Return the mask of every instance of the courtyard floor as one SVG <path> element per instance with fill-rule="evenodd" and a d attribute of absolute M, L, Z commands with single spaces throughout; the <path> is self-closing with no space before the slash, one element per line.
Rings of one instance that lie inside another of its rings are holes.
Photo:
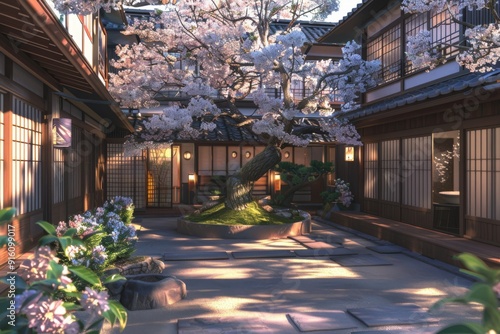
<path fill-rule="evenodd" d="M 473 281 L 453 266 L 428 259 L 405 249 L 374 238 L 352 233 L 338 225 L 313 217 L 313 232 L 304 238 L 269 240 L 209 239 L 187 236 L 176 232 L 176 218 L 140 217 L 136 221 L 140 227 L 136 255 L 144 255 L 163 260 L 166 266 L 164 274 L 175 276 L 186 284 L 188 297 L 166 308 L 128 312 L 128 325 L 123 333 L 151 334 L 162 333 L 281 333 L 285 334 L 306 332 L 323 333 L 434 333 L 447 324 L 465 321 L 480 321 L 480 310 L 469 306 L 449 304 L 438 310 L 428 310 L 434 303 L 445 296 L 463 294 Z M 118 329 L 105 326 L 102 333 L 119 333 Z"/>

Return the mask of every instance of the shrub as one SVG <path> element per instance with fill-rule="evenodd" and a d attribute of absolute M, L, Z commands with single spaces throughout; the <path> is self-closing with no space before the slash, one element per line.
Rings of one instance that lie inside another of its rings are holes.
<path fill-rule="evenodd" d="M 34 257 L 23 262 L 15 274 L 11 273 L 1 280 L 9 286 L 7 296 L 0 298 L 0 328 L 5 329 L 2 333 L 97 333 L 105 319 L 112 324 L 118 321 L 122 330 L 126 327 L 127 313 L 123 306 L 116 301 L 108 300 L 108 295 L 104 288 L 104 284 L 124 278 L 116 275 L 104 282 L 89 268 L 79 265 L 65 265 L 48 246 L 40 246 L 36 249 Z M 68 248 L 81 246 L 82 242 L 78 237 L 74 237 L 77 232 L 77 228 L 69 228 L 61 237 L 56 236 L 56 230 L 51 224 L 42 222 L 38 224 L 51 233 L 44 237 L 46 242 L 56 243 L 64 254 Z M 0 210 L 0 224 L 5 223 L 5 217 L 14 216 L 11 210 Z M 86 282 L 87 286 L 80 291 L 74 283 L 75 278 Z M 14 243 L 13 237 L 0 239 L 2 246 Z"/>

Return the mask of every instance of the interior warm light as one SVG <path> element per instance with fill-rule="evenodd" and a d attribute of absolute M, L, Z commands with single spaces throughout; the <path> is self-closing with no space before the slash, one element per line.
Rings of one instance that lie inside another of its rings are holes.
<path fill-rule="evenodd" d="M 286 151 L 284 154 L 284 156 L 287 160 L 290 156 L 290 152 Z"/>
<path fill-rule="evenodd" d="M 245 153 L 245 157 L 248 158 L 252 157 L 251 156 L 251 152 L 250 151 L 246 151 Z"/>
<path fill-rule="evenodd" d="M 190 174 L 188 175 L 188 179 L 190 182 L 194 182 L 195 180 L 195 175 L 194 174 Z"/>
<path fill-rule="evenodd" d="M 276 193 L 277 193 L 281 192 L 281 177 L 279 173 L 275 173 L 274 176 L 274 188 Z"/>
<path fill-rule="evenodd" d="M 238 155 L 239 154 L 235 151 L 232 151 L 231 156 L 232 158 L 236 158 Z"/>
<path fill-rule="evenodd" d="M 187 151 L 185 152 L 184 152 L 183 156 L 185 160 L 190 160 L 192 156 L 191 153 L 192 152 Z"/>
<path fill-rule="evenodd" d="M 349 162 L 353 162 L 354 160 L 354 147 L 352 146 L 346 146 L 345 149 L 345 161 Z"/>

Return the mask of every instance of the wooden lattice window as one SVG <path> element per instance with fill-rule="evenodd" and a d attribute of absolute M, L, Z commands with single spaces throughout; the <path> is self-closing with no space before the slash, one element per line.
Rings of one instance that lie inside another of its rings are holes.
<path fill-rule="evenodd" d="M 367 47 L 367 60 L 381 60 L 381 70 L 380 77 L 385 83 L 393 81 L 401 77 L 402 70 L 401 63 L 402 65 L 401 56 L 401 25 L 398 23 L 393 25 L 388 29 L 381 33 L 368 42 Z"/>
<path fill-rule="evenodd" d="M 467 131 L 466 165 L 467 195 L 466 210 L 468 215 L 478 217 L 497 220 L 500 219 L 500 207 L 498 203 L 500 196 L 500 145 L 498 145 L 500 138 L 500 128 Z"/>
<path fill-rule="evenodd" d="M 402 160 L 401 177 L 403 202 L 402 204 L 422 208 L 430 209 L 432 200 L 432 143 L 431 136 L 418 137 L 403 139 L 402 146 Z"/>
<path fill-rule="evenodd" d="M 400 140 L 389 140 L 381 142 L 381 154 L 380 158 L 381 178 L 381 199 L 392 202 L 399 202 L 400 200 L 399 196 L 400 192 Z"/>
<path fill-rule="evenodd" d="M 405 28 L 406 36 L 414 36 L 424 29 L 431 32 L 432 47 L 436 47 L 440 49 L 442 59 L 448 59 L 454 57 L 458 54 L 458 50 L 457 46 L 460 41 L 460 25 L 454 22 L 448 10 L 439 12 L 435 11 L 414 14 L 408 17 L 405 21 Z M 418 68 L 414 68 L 411 63 L 408 61 L 405 68 L 406 74 L 410 74 L 418 70 Z M 405 43 L 404 47 L 406 51 L 407 40 L 405 38 L 404 43 Z"/>
<path fill-rule="evenodd" d="M 146 177 L 145 158 L 142 154 L 133 156 L 125 156 L 123 144 L 119 143 L 107 143 L 107 158 L 106 163 L 107 171 L 106 175 L 107 179 L 107 197 L 111 198 L 115 196 L 124 196 L 133 198 L 135 208 L 146 208 Z"/>
<path fill-rule="evenodd" d="M 17 98 L 13 98 L 12 141 L 12 205 L 17 208 L 18 215 L 31 212 L 41 209 L 42 205 L 42 166 L 41 162 L 42 150 L 42 111 Z"/>
<path fill-rule="evenodd" d="M 364 198 L 378 199 L 378 186 L 379 182 L 378 175 L 378 143 L 366 143 L 364 146 L 364 176 L 365 180 L 364 185 Z"/>
<path fill-rule="evenodd" d="M 65 186 L 64 183 L 64 179 L 65 163 L 63 150 L 59 148 L 54 148 L 53 151 L 53 200 L 54 204 L 64 201 L 64 197 L 65 195 L 64 190 Z"/>

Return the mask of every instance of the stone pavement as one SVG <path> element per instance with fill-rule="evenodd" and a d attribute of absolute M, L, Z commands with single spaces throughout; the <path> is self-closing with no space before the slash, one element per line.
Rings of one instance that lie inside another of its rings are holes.
<path fill-rule="evenodd" d="M 468 320 L 476 322 L 480 320 L 480 310 L 467 306 L 450 304 L 439 310 L 427 311 L 435 302 L 445 296 L 462 294 L 474 282 L 453 267 L 412 253 L 402 248 L 313 217 L 313 232 L 306 236 L 278 240 L 206 239 L 182 235 L 176 232 L 176 218 L 138 218 L 139 229 L 136 255 L 145 255 L 164 260 L 166 266 L 164 273 L 181 279 L 187 286 L 187 297 L 165 309 L 128 311 L 128 324 L 123 334 L 190 333 L 272 333 L 283 334 L 308 332 L 321 333 L 387 333 L 434 333 L 446 324 Z M 102 333 L 119 333 L 118 329 L 105 326 Z"/>

